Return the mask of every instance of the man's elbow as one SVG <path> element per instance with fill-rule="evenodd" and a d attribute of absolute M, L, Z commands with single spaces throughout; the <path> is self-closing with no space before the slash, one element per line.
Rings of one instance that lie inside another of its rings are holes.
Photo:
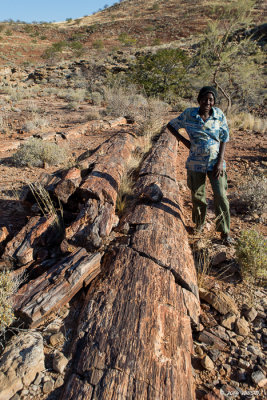
<path fill-rule="evenodd" d="M 169 122 L 166 127 L 170 132 L 175 133 L 176 133 L 176 130 Z"/>

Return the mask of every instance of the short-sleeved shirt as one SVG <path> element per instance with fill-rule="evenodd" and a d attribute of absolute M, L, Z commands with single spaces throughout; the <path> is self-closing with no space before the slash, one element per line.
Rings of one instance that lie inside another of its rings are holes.
<path fill-rule="evenodd" d="M 200 172 L 205 172 L 213 170 L 218 158 L 220 143 L 229 141 L 229 131 L 226 119 L 223 112 L 218 107 L 212 107 L 212 113 L 208 119 L 204 122 L 200 116 L 198 107 L 186 109 L 183 113 L 169 122 L 169 123 L 177 132 L 180 128 L 184 128 L 187 132 L 189 136 L 191 144 L 189 156 L 186 162 L 186 168 L 193 171 Z M 224 162 L 224 169 L 226 168 L 225 161 Z"/>

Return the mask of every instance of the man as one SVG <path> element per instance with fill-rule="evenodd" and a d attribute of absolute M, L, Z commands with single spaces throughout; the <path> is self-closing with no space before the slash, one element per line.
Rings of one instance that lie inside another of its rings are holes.
<path fill-rule="evenodd" d="M 204 226 L 207 208 L 206 195 L 206 177 L 208 176 L 213 190 L 216 219 L 216 230 L 221 233 L 221 237 L 225 244 L 231 244 L 232 240 L 230 236 L 230 218 L 229 203 L 226 196 L 227 184 L 226 167 L 224 159 L 225 148 L 226 144 L 229 140 L 229 131 L 226 119 L 222 111 L 218 108 L 214 107 L 217 97 L 217 92 L 215 88 L 210 86 L 205 86 L 199 91 L 198 99 L 199 107 L 189 108 L 176 118 L 170 121 L 167 126 L 171 133 L 190 150 L 189 156 L 186 163 L 187 173 L 187 183 L 191 192 L 193 208 L 192 211 L 192 218 L 198 232 L 202 231 Z M 190 140 L 186 139 L 178 132 L 180 128 L 184 128 L 188 133 Z"/>

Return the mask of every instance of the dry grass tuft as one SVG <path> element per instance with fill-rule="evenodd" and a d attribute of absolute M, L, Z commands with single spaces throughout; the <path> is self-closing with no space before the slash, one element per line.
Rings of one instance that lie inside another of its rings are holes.
<path fill-rule="evenodd" d="M 89 121 L 97 120 L 101 119 L 101 117 L 100 113 L 96 110 L 91 110 L 93 111 L 88 112 L 85 117 L 86 120 Z"/>
<path fill-rule="evenodd" d="M 257 117 L 250 113 L 244 112 L 240 113 L 234 113 L 230 114 L 228 118 L 230 127 L 234 129 L 241 129 L 264 134 L 266 132 L 267 126 L 267 120 L 260 118 Z"/>
<path fill-rule="evenodd" d="M 122 178 L 120 186 L 118 191 L 116 203 L 116 210 L 117 214 L 121 217 L 124 213 L 129 204 L 129 199 L 133 192 L 134 183 L 133 176 L 130 172 L 126 172 Z"/>
<path fill-rule="evenodd" d="M 155 98 L 146 98 L 137 92 L 136 88 L 132 86 L 126 89 L 118 84 L 110 88 L 105 88 L 105 99 L 108 105 L 107 108 L 107 112 L 115 117 L 126 116 L 134 121 L 137 126 L 137 133 L 140 135 L 148 135 L 152 136 L 160 131 L 163 124 L 163 119 L 167 109 L 167 104 Z"/>
<path fill-rule="evenodd" d="M 41 117 L 38 115 L 33 113 L 32 119 L 28 121 L 24 124 L 23 129 L 24 130 L 27 132 L 38 130 L 41 130 L 49 125 L 49 120 L 46 118 Z"/>
<path fill-rule="evenodd" d="M 54 217 L 54 224 L 56 224 L 60 232 L 63 228 L 62 224 L 63 218 L 63 209 L 61 204 L 59 200 L 60 215 L 61 216 L 59 216 L 54 204 L 47 190 L 39 183 L 28 183 L 28 184 L 33 195 L 37 203 L 39 208 L 42 213 L 47 219 L 51 217 Z"/>

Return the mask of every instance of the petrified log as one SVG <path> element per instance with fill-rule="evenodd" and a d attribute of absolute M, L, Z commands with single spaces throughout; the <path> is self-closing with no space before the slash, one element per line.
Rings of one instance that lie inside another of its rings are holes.
<path fill-rule="evenodd" d="M 83 182 L 78 191 L 86 205 L 80 212 L 76 219 L 66 230 L 66 234 L 65 239 L 71 245 L 84 247 L 89 251 L 93 251 L 101 247 L 104 238 L 108 236 L 113 228 L 118 224 L 118 218 L 115 214 L 116 200 L 122 177 L 125 172 L 128 161 L 134 148 L 135 141 L 133 137 L 126 133 L 120 133 L 112 138 L 110 141 L 105 143 L 104 147 L 106 152 L 100 149 L 98 151 L 98 156 L 95 160 L 93 169 Z M 64 241 L 62 248 L 66 248 L 66 242 Z"/>
<path fill-rule="evenodd" d="M 149 172 L 140 177 L 137 187 L 137 193 L 156 180 L 163 194 L 161 203 L 137 203 L 133 213 L 126 218 L 133 232 L 128 245 L 120 245 L 114 256 L 106 257 L 102 277 L 89 288 L 78 326 L 79 337 L 73 350 L 74 358 L 72 374 L 65 387 L 61 398 L 65 400 L 96 399 L 123 399 L 158 400 L 169 399 L 190 400 L 195 398 L 191 366 L 192 337 L 191 332 L 190 319 L 198 324 L 199 306 L 195 270 L 192 256 L 187 240 L 179 199 L 178 187 L 175 183 L 175 171 L 172 166 L 176 161 L 177 141 L 169 134 L 164 134 L 149 157 L 149 163 L 154 163 L 153 154 L 155 150 L 155 162 L 160 162 L 161 169 L 151 167 Z M 165 151 L 170 151 L 169 163 L 164 161 Z M 189 297 L 191 304 L 185 304 Z"/>
<path fill-rule="evenodd" d="M 55 187 L 54 192 L 58 199 L 62 201 L 63 203 L 67 203 L 68 200 L 70 196 L 74 193 L 76 189 L 80 184 L 82 180 L 81 175 L 81 171 L 77 168 L 73 167 L 64 173 L 61 180 L 60 181 Z"/>
<path fill-rule="evenodd" d="M 143 257 L 131 249 L 127 248 L 121 248 L 110 268 L 106 277 L 91 288 L 88 293 L 82 319 L 78 329 L 80 338 L 75 351 L 74 371 L 62 395 L 62 399 L 91 399 L 90 390 L 94 388 L 94 398 L 99 399 L 170 399 L 189 400 L 194 398 L 190 359 L 192 348 L 190 321 L 183 302 L 183 295 L 181 287 L 175 283 L 175 279 L 171 272 L 160 267 L 151 260 Z M 77 390 L 73 392 L 73 384 Z"/>
<path fill-rule="evenodd" d="M 95 199 L 89 199 L 74 222 L 70 227 L 66 228 L 66 233 L 65 237 L 69 244 L 76 246 L 83 246 L 89 251 L 93 251 L 101 246 L 103 239 L 109 235 L 113 227 L 117 226 L 119 219 L 115 214 L 115 210 L 114 206 L 108 203 L 103 204 L 99 201 Z"/>
<path fill-rule="evenodd" d="M 3 254 L 2 259 L 11 261 L 19 265 L 24 265 L 32 261 L 37 253 L 39 248 L 47 245 L 48 244 L 55 243 L 60 237 L 60 232 L 59 228 L 57 224 L 57 216 L 54 214 L 48 217 L 44 217 L 38 216 L 32 217 L 22 230 L 7 244 L 5 250 Z"/>
<path fill-rule="evenodd" d="M 124 132 L 116 135 L 110 141 L 106 143 L 103 149 L 99 149 L 98 153 L 102 153 L 94 164 L 94 166 L 91 172 L 85 179 L 79 189 L 85 201 L 87 198 L 96 198 L 101 201 L 110 203 L 114 205 L 116 204 L 117 192 L 119 188 L 121 179 L 125 170 L 128 161 L 134 149 L 135 139 L 129 134 Z"/>
<path fill-rule="evenodd" d="M 82 287 L 85 280 L 87 285 L 100 273 L 100 263 L 102 254 L 98 253 L 90 255 L 82 248 L 71 254 L 58 263 L 54 265 L 46 272 L 33 281 L 31 281 L 20 289 L 14 297 L 14 308 L 16 313 L 33 328 L 39 325 L 49 313 L 65 305 Z"/>

